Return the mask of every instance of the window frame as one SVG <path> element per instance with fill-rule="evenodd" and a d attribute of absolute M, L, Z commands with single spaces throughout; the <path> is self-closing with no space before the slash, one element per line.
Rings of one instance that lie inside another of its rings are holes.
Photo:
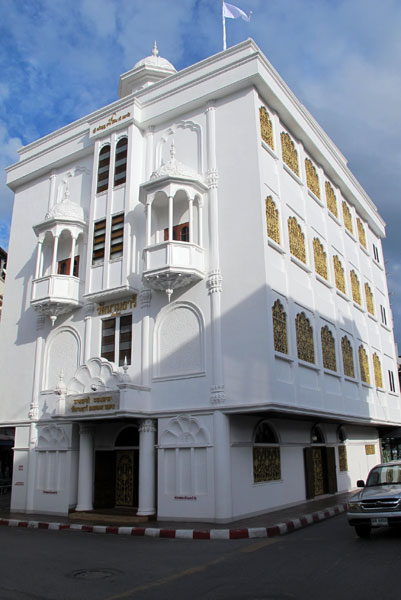
<path fill-rule="evenodd" d="M 118 315 L 114 317 L 109 316 L 101 319 L 100 346 L 100 356 L 106 360 L 115 364 L 120 367 L 125 364 L 125 355 L 127 358 L 127 364 L 128 366 L 132 364 L 132 350 L 133 346 L 132 339 L 133 326 L 132 319 L 132 312 Z M 129 318 L 129 346 L 128 351 L 122 354 L 121 347 L 126 340 L 121 337 L 128 332 L 122 332 L 121 320 Z M 104 336 L 105 326 L 105 322 L 113 322 L 113 333 L 108 336 Z M 107 347 L 113 348 L 107 351 L 104 348 L 104 337 L 114 337 L 113 342 L 107 345 Z M 113 355 L 113 360 L 111 360 L 110 356 L 111 352 Z"/>

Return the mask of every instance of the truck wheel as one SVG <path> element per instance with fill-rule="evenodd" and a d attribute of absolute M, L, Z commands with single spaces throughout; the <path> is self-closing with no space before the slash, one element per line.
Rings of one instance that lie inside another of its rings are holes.
<path fill-rule="evenodd" d="M 362 538 L 366 538 L 370 536 L 371 530 L 371 526 L 369 525 L 356 525 L 355 527 L 355 531 L 358 536 Z"/>

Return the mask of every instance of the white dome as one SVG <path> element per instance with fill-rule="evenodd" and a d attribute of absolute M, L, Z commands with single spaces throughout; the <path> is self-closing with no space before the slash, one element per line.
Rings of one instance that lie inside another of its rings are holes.
<path fill-rule="evenodd" d="M 67 192 L 62 202 L 55 204 L 46 216 L 46 220 L 53 219 L 66 219 L 76 221 L 84 221 L 85 219 L 84 209 L 74 202 L 69 199 L 69 194 Z"/>
<path fill-rule="evenodd" d="M 157 46 L 156 40 L 152 51 L 152 55 L 140 60 L 135 64 L 134 69 L 144 66 L 163 70 L 168 71 L 172 73 L 176 73 L 175 67 L 166 59 L 160 56 Z"/>
<path fill-rule="evenodd" d="M 203 178 L 198 173 L 188 166 L 176 160 L 176 155 L 174 143 L 173 143 L 170 150 L 170 158 L 168 162 L 160 166 L 157 170 L 152 173 L 150 178 L 151 180 L 160 178 L 165 177 L 176 177 L 180 178 L 191 179 L 203 182 Z"/>

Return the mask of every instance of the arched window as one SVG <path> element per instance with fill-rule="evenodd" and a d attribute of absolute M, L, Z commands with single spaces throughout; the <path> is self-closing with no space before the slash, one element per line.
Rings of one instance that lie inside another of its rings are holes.
<path fill-rule="evenodd" d="M 351 270 L 350 275 L 351 283 L 352 295 L 354 302 L 359 303 L 357 304 L 361 305 L 361 297 L 359 281 L 357 276 L 354 270 Z"/>
<path fill-rule="evenodd" d="M 337 370 L 336 360 L 335 341 L 333 336 L 328 326 L 321 327 L 321 340 L 323 360 L 323 364 L 324 368 L 329 369 L 333 371 Z"/>
<path fill-rule="evenodd" d="M 272 123 L 265 107 L 261 106 L 259 110 L 260 121 L 261 135 L 262 139 L 270 148 L 274 150 L 274 146 L 273 133 Z"/>
<path fill-rule="evenodd" d="M 374 306 L 373 294 L 370 287 L 367 282 L 366 284 L 365 282 L 365 293 L 367 310 L 373 317 L 375 313 Z"/>
<path fill-rule="evenodd" d="M 299 177 L 298 154 L 293 141 L 291 139 L 288 133 L 282 132 L 281 135 L 282 157 L 285 164 Z"/>
<path fill-rule="evenodd" d="M 353 231 L 352 218 L 350 210 L 347 205 L 348 204 L 344 201 L 342 202 L 343 216 L 344 224 L 347 230 L 353 235 Z"/>
<path fill-rule="evenodd" d="M 316 272 L 322 277 L 328 281 L 327 257 L 322 244 L 316 236 L 313 240 L 313 245 L 315 268 Z"/>
<path fill-rule="evenodd" d="M 276 481 L 281 479 L 280 449 L 277 438 L 273 430 L 267 422 L 263 421 L 257 425 L 254 436 L 253 457 L 253 475 L 255 483 L 271 481 Z"/>
<path fill-rule="evenodd" d="M 284 310 L 283 306 L 279 300 L 276 300 L 272 308 L 273 329 L 274 343 L 274 347 L 275 351 L 283 353 L 288 354 L 287 320 L 287 316 Z"/>
<path fill-rule="evenodd" d="M 302 312 L 296 315 L 296 338 L 298 359 L 315 364 L 313 333 L 313 329 L 304 312 Z"/>
<path fill-rule="evenodd" d="M 126 183 L 127 157 L 128 143 L 128 139 L 125 137 L 118 141 L 116 148 L 115 162 L 114 183 L 115 187 L 122 184 Z"/>
<path fill-rule="evenodd" d="M 271 196 L 268 196 L 265 201 L 266 220 L 267 228 L 267 236 L 280 245 L 280 238 L 279 215 L 278 210 Z"/>
<path fill-rule="evenodd" d="M 305 239 L 302 230 L 295 217 L 289 217 L 288 222 L 289 239 L 290 249 L 291 254 L 292 254 L 302 262 L 306 264 L 306 258 Z"/>
<path fill-rule="evenodd" d="M 103 146 L 99 154 L 98 174 L 97 187 L 97 193 L 105 191 L 108 189 L 109 176 L 110 160 L 110 145 L 108 144 Z"/>
<path fill-rule="evenodd" d="M 381 388 L 383 388 L 382 374 L 381 365 L 380 359 L 376 353 L 374 353 L 373 356 L 374 375 L 375 379 L 375 383 L 376 387 Z"/>
<path fill-rule="evenodd" d="M 342 266 L 341 262 L 337 255 L 336 254 L 333 258 L 334 273 L 335 277 L 336 288 L 345 294 L 346 292 L 345 283 L 344 270 Z"/>
<path fill-rule="evenodd" d="M 139 447 L 139 432 L 137 427 L 133 426 L 128 426 L 121 431 L 118 435 L 115 442 L 115 447 Z"/>
<path fill-rule="evenodd" d="M 359 361 L 361 376 L 361 380 L 366 383 L 370 385 L 370 377 L 368 359 L 367 354 L 365 350 L 362 345 L 360 345 L 358 351 L 359 357 Z"/>
<path fill-rule="evenodd" d="M 307 184 L 309 190 L 313 192 L 319 199 L 320 197 L 320 189 L 319 178 L 315 168 L 311 160 L 307 158 L 305 160 L 305 165 Z"/>
<path fill-rule="evenodd" d="M 342 354 L 343 362 L 344 375 L 350 377 L 354 378 L 355 376 L 354 366 L 353 351 L 352 346 L 347 336 L 344 336 L 341 341 Z"/>
<path fill-rule="evenodd" d="M 338 214 L 337 203 L 335 193 L 330 183 L 331 182 L 326 181 L 325 183 L 326 199 L 327 206 L 330 211 L 334 216 L 338 218 Z"/>
<path fill-rule="evenodd" d="M 357 225 L 359 241 L 362 246 L 366 248 L 366 239 L 364 227 L 361 220 L 358 217 L 357 220 Z"/>

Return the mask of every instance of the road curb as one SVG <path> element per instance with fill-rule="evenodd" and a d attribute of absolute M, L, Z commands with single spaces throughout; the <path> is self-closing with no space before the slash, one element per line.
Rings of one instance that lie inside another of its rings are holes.
<path fill-rule="evenodd" d="M 163 529 L 147 527 L 107 526 L 92 525 L 75 523 L 64 523 L 9 519 L 0 519 L 0 526 L 7 526 L 21 528 L 43 529 L 55 531 L 68 530 L 102 534 L 125 535 L 159 538 L 176 539 L 209 540 L 231 540 L 273 537 L 290 533 L 296 530 L 335 516 L 345 512 L 347 504 L 343 503 L 325 510 L 305 515 L 282 523 L 261 527 L 234 529 L 213 529 L 207 530 L 185 529 Z"/>

